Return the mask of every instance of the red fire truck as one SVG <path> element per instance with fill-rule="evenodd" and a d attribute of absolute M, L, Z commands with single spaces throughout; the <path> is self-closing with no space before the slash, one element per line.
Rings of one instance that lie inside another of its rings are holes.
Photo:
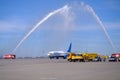
<path fill-rule="evenodd" d="M 4 56 L 3 54 L 3 59 L 15 59 L 16 57 L 16 55 L 14 54 L 5 54 Z"/>
<path fill-rule="evenodd" d="M 118 61 L 120 61 L 120 53 L 115 53 L 110 56 L 115 57 L 117 57 Z"/>

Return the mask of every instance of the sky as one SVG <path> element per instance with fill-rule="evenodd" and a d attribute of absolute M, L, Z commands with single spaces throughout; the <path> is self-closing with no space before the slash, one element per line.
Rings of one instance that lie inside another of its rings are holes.
<path fill-rule="evenodd" d="M 58 0 L 7 0 L 0 0 L 0 56 L 7 54 L 12 53 L 13 51 L 22 39 L 33 29 L 35 25 L 52 12 L 59 9 L 64 7 L 66 4 L 68 8 L 68 10 L 62 10 L 59 12 L 55 14 L 50 17 L 40 25 L 39 25 L 37 29 L 30 34 L 14 52 L 14 54 L 19 57 L 24 57 L 28 56 L 31 57 L 42 56 L 46 56 L 49 51 L 56 50 L 60 50 L 67 51 L 69 45 L 72 41 L 72 51 L 75 52 L 95 52 L 99 54 L 108 55 L 112 54 L 113 53 L 120 53 L 120 1 L 118 0 Z M 113 46 L 111 46 L 110 40 L 107 38 L 105 33 L 99 22 L 95 17 L 91 11 L 88 9 L 92 8 L 94 13 L 98 17 L 106 31 L 113 44 Z M 114 45 L 114 50 L 113 48 Z"/>

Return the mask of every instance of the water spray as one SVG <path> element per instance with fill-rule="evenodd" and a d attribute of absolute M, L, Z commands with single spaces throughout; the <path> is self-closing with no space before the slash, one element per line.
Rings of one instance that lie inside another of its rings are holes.
<path fill-rule="evenodd" d="M 51 12 L 39 22 L 26 34 L 28 35 L 25 35 L 15 48 L 12 52 L 14 53 L 21 44 L 34 32 L 38 27 L 48 19 L 55 14 L 59 13 L 60 11 L 61 13 L 69 10 L 69 8 L 66 4 L 65 6 L 52 12 Z"/>
<path fill-rule="evenodd" d="M 84 5 L 84 3 L 81 3 L 82 6 L 85 6 L 86 9 L 91 12 L 94 17 L 102 29 L 105 35 L 113 49 L 114 52 L 116 52 L 116 50 L 112 40 L 109 35 L 106 29 L 105 28 L 105 27 L 100 19 L 95 12 L 92 7 L 88 5 Z"/>
<path fill-rule="evenodd" d="M 67 12 L 69 9 L 69 8 L 67 5 L 63 7 L 52 12 L 51 12 L 45 17 L 40 21 L 27 33 L 21 40 L 17 45 L 13 51 L 12 50 L 13 54 L 21 44 L 34 32 L 38 27 L 52 16 L 58 13 L 61 13 L 65 15 L 63 12 Z M 91 6 L 87 5 L 85 5 L 82 1 L 81 5 L 86 11 L 86 8 L 88 12 L 89 11 L 93 16 L 96 20 L 102 29 L 105 35 L 113 49 L 114 52 L 116 52 L 115 47 L 106 29 L 105 28 L 105 27 L 100 19 L 95 12 Z M 67 16 L 67 18 L 68 18 L 68 17 Z"/>

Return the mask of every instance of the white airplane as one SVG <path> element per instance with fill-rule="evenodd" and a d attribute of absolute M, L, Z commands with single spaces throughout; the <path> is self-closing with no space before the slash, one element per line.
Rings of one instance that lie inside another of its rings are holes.
<path fill-rule="evenodd" d="M 51 59 L 55 58 L 58 59 L 61 57 L 64 59 L 66 59 L 69 52 L 71 52 L 72 43 L 71 42 L 69 48 L 66 52 L 64 51 L 52 51 L 48 52 L 48 57 Z"/>

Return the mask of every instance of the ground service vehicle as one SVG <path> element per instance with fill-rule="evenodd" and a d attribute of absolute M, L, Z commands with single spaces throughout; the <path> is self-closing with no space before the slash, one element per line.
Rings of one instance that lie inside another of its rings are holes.
<path fill-rule="evenodd" d="M 115 57 L 116 57 L 119 62 L 120 62 L 120 53 L 114 53 L 110 56 Z"/>
<path fill-rule="evenodd" d="M 98 55 L 97 53 L 87 53 L 88 55 L 88 61 L 94 61 L 95 58 L 99 56 Z"/>
<path fill-rule="evenodd" d="M 109 56 L 100 56 L 101 58 L 104 62 L 109 59 Z"/>
<path fill-rule="evenodd" d="M 120 62 L 120 57 L 118 57 L 118 61 Z"/>
<path fill-rule="evenodd" d="M 100 56 L 96 57 L 95 57 L 93 61 L 98 62 L 100 61 L 101 63 L 102 60 Z"/>
<path fill-rule="evenodd" d="M 16 55 L 14 54 L 5 54 L 4 56 L 3 54 L 3 59 L 15 59 L 16 57 Z"/>
<path fill-rule="evenodd" d="M 117 62 L 117 57 L 112 56 L 110 57 L 109 58 L 109 62 Z"/>
<path fill-rule="evenodd" d="M 67 57 L 67 60 L 71 62 L 73 61 L 73 62 L 77 61 L 84 62 L 84 58 L 83 58 L 82 54 L 77 54 L 70 52 Z"/>
<path fill-rule="evenodd" d="M 94 61 L 95 58 L 99 56 L 98 55 L 97 53 L 82 53 L 82 55 L 85 61 Z"/>

